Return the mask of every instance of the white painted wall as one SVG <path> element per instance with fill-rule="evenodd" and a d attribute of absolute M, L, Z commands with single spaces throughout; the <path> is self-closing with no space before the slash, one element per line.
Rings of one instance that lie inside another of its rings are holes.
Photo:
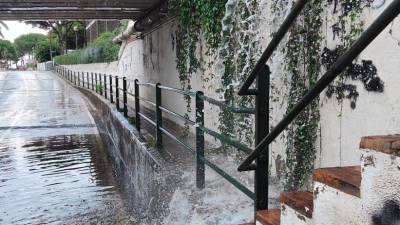
<path fill-rule="evenodd" d="M 395 133 L 400 133 L 400 119 L 398 115 L 400 111 L 400 79 L 398 67 L 400 59 L 400 20 L 396 19 L 361 55 L 359 59 L 371 59 L 377 67 L 379 76 L 385 83 L 385 89 L 383 94 L 367 92 L 360 81 L 353 82 L 358 86 L 359 96 L 356 109 L 351 109 L 348 100 L 338 103 L 335 98 L 329 99 L 322 93 L 320 102 L 321 106 L 320 143 L 315 143 L 319 146 L 316 161 L 316 167 L 359 165 L 360 154 L 358 150 L 358 144 L 362 136 Z M 123 43 L 119 61 L 108 65 L 84 65 L 68 66 L 74 70 L 78 70 L 118 74 L 133 79 L 138 79 L 144 82 L 160 83 L 164 85 L 179 88 L 180 86 L 175 60 L 175 33 L 176 25 L 173 21 L 165 24 L 153 32 L 144 35 L 144 38 Z M 271 18 L 269 0 L 260 0 L 260 9 L 258 35 L 262 49 L 268 44 L 272 32 L 276 31 L 278 25 L 283 18 Z M 218 84 L 221 71 L 221 67 L 215 66 L 197 74 L 192 75 L 192 90 L 203 90 L 208 96 L 218 98 L 215 88 Z M 283 67 L 283 53 L 278 51 L 268 63 L 272 67 L 273 81 L 278 88 L 283 86 L 279 78 L 285 74 Z M 271 156 L 272 174 L 276 175 L 276 162 L 281 163 L 285 156 L 284 140 L 281 136 L 271 146 Z M 168 108 L 182 114 L 186 112 L 185 100 L 179 95 L 164 93 L 163 98 L 163 104 Z M 217 130 L 219 109 L 206 105 L 206 126 Z M 278 103 L 274 104 L 271 116 L 271 122 L 274 126 L 283 116 L 286 110 L 285 98 Z M 365 9 L 363 17 L 366 28 L 382 11 L 392 0 L 386 0 L 385 6 L 375 9 Z M 154 100 L 154 91 L 143 88 L 141 95 L 149 99 Z M 327 32 L 326 46 L 332 46 L 335 41 Z M 328 30 L 331 22 L 328 17 L 324 29 Z M 330 12 L 334 10 L 328 7 L 325 11 Z M 207 77 L 210 81 L 202 81 Z M 205 62 L 212 59 L 205 58 Z M 192 118 L 195 112 L 191 112 Z"/>
<path fill-rule="evenodd" d="M 69 65 L 65 66 L 69 69 L 73 71 L 89 72 L 107 74 L 119 75 L 118 66 L 118 62 L 112 62 L 110 63 L 99 63 L 87 64 Z"/>

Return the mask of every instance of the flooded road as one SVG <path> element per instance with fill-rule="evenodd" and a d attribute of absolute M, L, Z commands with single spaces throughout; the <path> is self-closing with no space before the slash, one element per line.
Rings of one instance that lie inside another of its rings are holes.
<path fill-rule="evenodd" d="M 113 167 L 101 140 L 94 122 L 79 92 L 51 73 L 43 72 L 0 72 L 0 224 L 132 224 L 133 220 L 124 209 L 122 198 L 113 175 Z"/>

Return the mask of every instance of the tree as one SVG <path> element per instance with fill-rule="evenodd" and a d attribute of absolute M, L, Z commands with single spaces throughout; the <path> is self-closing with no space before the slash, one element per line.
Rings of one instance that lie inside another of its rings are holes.
<path fill-rule="evenodd" d="M 67 47 L 67 41 L 68 37 L 72 32 L 73 34 L 73 27 L 76 26 L 82 28 L 79 30 L 83 30 L 83 26 L 81 22 L 77 21 L 68 21 L 52 20 L 48 20 L 46 21 L 27 21 L 24 23 L 29 24 L 38 27 L 45 30 L 49 30 L 57 35 L 59 42 L 59 51 L 61 54 L 65 54 Z"/>
<path fill-rule="evenodd" d="M 38 43 L 35 49 L 35 58 L 36 58 L 38 62 L 43 62 L 50 61 L 52 57 L 51 58 L 50 52 L 56 50 L 58 45 L 56 40 L 53 39 L 51 42 L 49 38 L 44 41 Z M 52 53 L 56 55 L 59 55 L 59 53 L 60 52 L 56 51 Z"/>
<path fill-rule="evenodd" d="M 33 48 L 39 43 L 46 40 L 47 38 L 45 35 L 41 34 L 33 33 L 28 34 L 22 35 L 15 39 L 14 43 L 16 48 L 18 52 L 24 55 L 27 54 L 32 54 Z"/>
<path fill-rule="evenodd" d="M 2 21 L 0 21 L 0 38 L 4 38 L 4 36 L 1 30 L 2 30 L 2 28 L 8 29 L 8 26 Z"/>
<path fill-rule="evenodd" d="M 18 61 L 18 57 L 17 52 L 14 46 L 10 41 L 6 40 L 0 40 L 0 61 L 2 61 L 6 63 L 7 66 L 8 64 L 8 62 L 14 62 Z"/>

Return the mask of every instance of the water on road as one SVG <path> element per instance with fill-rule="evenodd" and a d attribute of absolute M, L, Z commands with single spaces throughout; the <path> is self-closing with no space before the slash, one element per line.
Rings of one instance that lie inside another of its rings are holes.
<path fill-rule="evenodd" d="M 79 92 L 52 73 L 46 72 L 0 72 L 0 224 L 132 224 L 132 219 L 124 209 L 122 198 L 113 175 L 113 167 L 99 136 L 94 122 Z"/>

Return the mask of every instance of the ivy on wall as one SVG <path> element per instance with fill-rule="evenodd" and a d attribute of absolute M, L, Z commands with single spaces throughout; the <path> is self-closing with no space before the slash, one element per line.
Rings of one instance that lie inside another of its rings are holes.
<path fill-rule="evenodd" d="M 228 104 L 246 107 L 250 107 L 254 106 L 253 100 L 249 97 L 239 97 L 237 94 L 238 85 L 243 81 L 253 67 L 256 55 L 255 52 L 257 41 L 254 36 L 256 31 L 255 26 L 255 15 L 257 8 L 257 0 L 219 0 L 215 1 L 207 0 L 176 0 L 172 2 L 172 7 L 177 14 L 178 28 L 176 32 L 176 60 L 178 73 L 182 88 L 189 90 L 192 88 L 190 82 L 191 76 L 204 67 L 205 63 L 201 59 L 201 48 L 204 44 L 207 48 L 206 53 L 208 57 L 214 57 L 223 65 L 223 73 L 221 79 L 221 86 L 216 90 Z M 244 114 L 236 115 L 227 111 L 221 111 L 219 117 L 219 130 L 224 134 L 229 136 L 238 138 L 252 144 L 254 139 L 252 117 Z M 190 98 L 186 98 L 188 112 L 190 112 Z"/>
<path fill-rule="evenodd" d="M 338 14 L 338 21 L 331 27 L 333 35 L 333 39 L 337 41 L 338 43 L 334 49 L 324 48 L 324 49 L 321 55 L 322 60 L 321 61 L 326 69 L 330 68 L 340 55 L 344 53 L 346 49 L 350 47 L 363 31 L 363 21 L 360 17 L 364 8 L 370 7 L 374 0 L 332 0 L 328 1 L 334 5 L 333 14 Z M 340 76 L 335 83 L 329 86 L 326 95 L 329 98 L 335 96 L 338 101 L 341 102 L 345 99 L 349 99 L 351 108 L 355 110 L 357 100 L 359 93 L 356 85 L 347 83 L 350 80 L 356 81 L 357 80 L 362 82 L 365 89 L 372 92 L 384 92 L 384 83 L 377 74 L 377 69 L 371 60 L 361 60 L 361 63 L 353 62 Z"/>
<path fill-rule="evenodd" d="M 321 33 L 323 7 L 322 0 L 311 0 L 308 4 L 290 31 L 289 38 L 286 47 L 285 59 L 286 67 L 290 77 L 288 82 L 289 90 L 287 112 L 293 109 L 294 105 L 302 98 L 310 87 L 314 86 L 321 70 L 321 66 L 319 59 L 322 37 Z M 313 168 L 316 152 L 315 144 L 318 137 L 319 117 L 319 99 L 317 98 L 297 117 L 287 130 L 286 141 L 286 171 L 285 190 L 295 190 L 303 188 Z"/>
<path fill-rule="evenodd" d="M 228 104 L 251 108 L 254 107 L 254 99 L 250 96 L 238 96 L 237 92 L 240 86 L 248 76 L 254 66 L 257 59 L 257 49 L 258 43 L 256 30 L 257 22 L 255 17 L 258 7 L 257 1 L 253 0 L 242 1 L 238 0 L 232 0 L 227 2 L 225 16 L 222 22 L 223 26 L 223 33 L 222 47 L 220 51 L 220 56 L 224 68 L 222 78 L 222 88 L 219 90 Z M 226 111 L 221 111 L 219 117 L 220 124 L 219 128 L 222 133 L 229 136 L 236 137 L 250 145 L 254 143 L 254 132 L 253 134 L 254 123 L 253 116 L 246 114 L 236 114 Z"/>
<path fill-rule="evenodd" d="M 170 2 L 174 13 L 176 13 L 178 25 L 175 36 L 176 36 L 176 58 L 177 70 L 179 74 L 179 78 L 182 89 L 191 90 L 190 77 L 201 67 L 201 63 L 197 55 L 197 50 L 201 37 L 204 37 L 207 46 L 210 52 L 217 48 L 221 40 L 221 36 L 222 24 L 215 21 L 221 21 L 224 15 L 225 5 L 225 0 L 174 0 Z M 187 105 L 187 111 L 186 118 L 191 111 L 191 100 L 190 96 L 186 96 L 185 98 Z"/>
<path fill-rule="evenodd" d="M 221 81 L 216 89 L 226 103 L 242 107 L 254 107 L 254 100 L 249 96 L 241 97 L 236 94 L 239 87 L 250 72 L 258 58 L 259 45 L 257 35 L 259 15 L 259 1 L 255 0 L 174 0 L 173 6 L 177 15 L 178 27 L 176 33 L 176 61 L 182 88 L 191 89 L 190 79 L 192 75 L 205 66 L 211 66 L 202 61 L 202 46 L 206 46 L 206 55 L 213 60 L 211 64 L 216 62 L 222 64 L 222 74 L 214 77 L 220 77 Z M 294 106 L 317 81 L 320 74 L 331 66 L 344 51 L 353 43 L 363 30 L 363 23 L 360 17 L 364 8 L 369 7 L 372 0 L 310 0 L 289 33 L 286 45 L 283 49 L 285 69 L 288 73 L 286 80 L 287 89 L 287 113 L 291 110 Z M 316 155 L 316 142 L 318 138 L 320 116 L 319 107 L 319 99 L 315 99 L 296 119 L 288 129 L 285 136 L 286 144 L 286 178 L 285 186 L 287 190 L 301 189 L 305 187 L 313 168 Z M 377 69 L 371 60 L 361 60 L 352 64 L 325 92 L 328 98 L 335 96 L 338 100 L 349 99 L 351 107 L 355 109 L 357 99 L 359 95 L 356 85 L 347 82 L 351 79 L 361 81 L 367 91 L 384 92 L 384 83 L 378 76 Z M 254 144 L 254 121 L 252 116 L 241 114 L 237 115 L 227 111 L 221 111 L 219 115 L 219 129 L 223 134 L 237 138 L 250 144 Z M 274 0 L 271 5 L 275 18 L 282 18 L 294 0 Z M 324 36 L 323 28 L 325 15 L 332 17 L 335 22 L 329 29 L 336 44 L 335 48 L 329 49 L 325 43 L 328 37 Z M 187 99 L 188 112 L 190 112 L 190 98 Z"/>

